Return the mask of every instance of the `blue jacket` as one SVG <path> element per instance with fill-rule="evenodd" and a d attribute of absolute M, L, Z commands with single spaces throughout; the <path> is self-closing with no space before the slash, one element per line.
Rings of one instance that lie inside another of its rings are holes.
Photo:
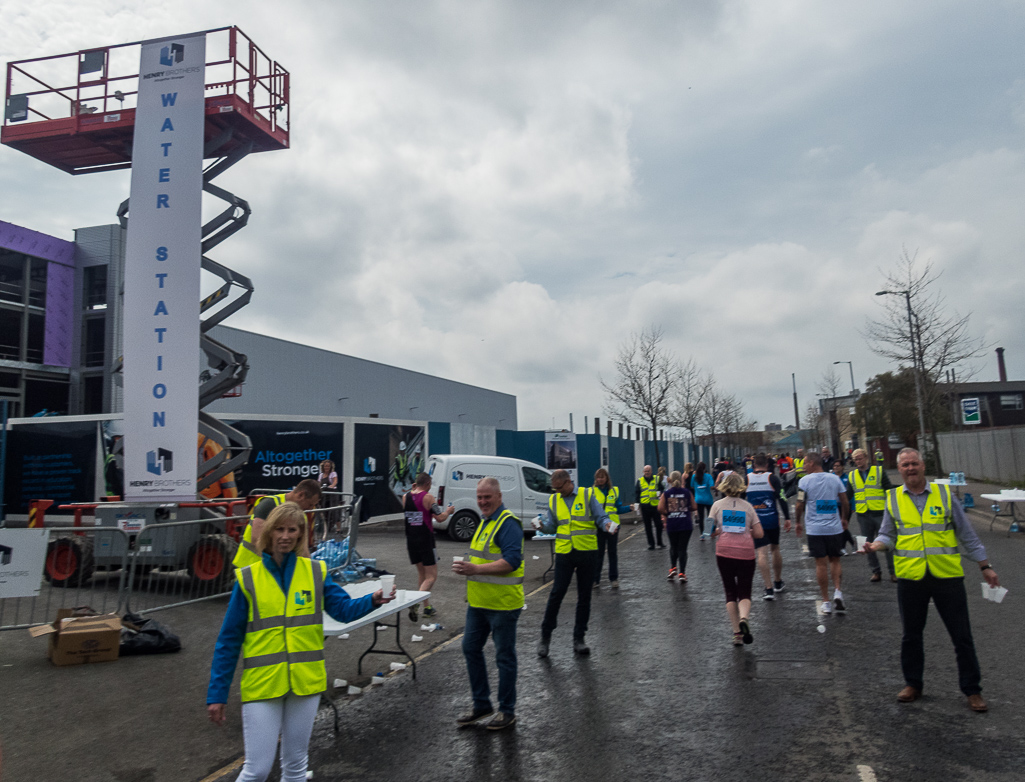
<path fill-rule="evenodd" d="M 236 582 L 230 600 L 215 647 L 206 704 L 226 703 L 245 636 L 245 629 L 248 619 L 248 600 Z M 331 617 L 340 622 L 350 622 L 374 610 L 372 594 L 354 599 L 333 581 L 329 573 L 324 583 L 324 609 Z M 263 564 L 286 592 L 295 570 L 296 555 L 289 552 L 280 569 L 269 552 L 263 554 Z"/>

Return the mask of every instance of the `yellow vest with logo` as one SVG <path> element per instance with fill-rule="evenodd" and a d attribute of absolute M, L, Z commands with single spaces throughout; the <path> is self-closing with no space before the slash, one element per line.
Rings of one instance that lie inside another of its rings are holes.
<path fill-rule="evenodd" d="M 608 494 L 604 494 L 603 490 L 596 486 L 591 488 L 594 496 L 602 505 L 610 520 L 614 523 L 619 523 L 619 517 L 617 512 L 619 495 L 618 488 L 613 486 L 609 488 Z"/>
<path fill-rule="evenodd" d="M 557 521 L 555 552 L 559 554 L 569 553 L 574 549 L 585 551 L 597 549 L 597 529 L 590 507 L 591 491 L 582 487 L 578 490 L 572 506 L 572 511 L 568 508 L 561 494 L 552 494 L 549 499 L 549 509 Z"/>
<path fill-rule="evenodd" d="M 248 619 L 243 647 L 243 671 L 241 681 L 242 702 L 265 700 L 284 696 L 290 692 L 302 696 L 315 695 L 326 690 L 326 668 L 324 660 L 323 615 L 323 592 L 326 575 L 326 563 L 297 556 L 291 581 L 283 592 L 279 583 L 261 562 L 236 570 L 236 578 L 248 602 Z"/>
<path fill-rule="evenodd" d="M 886 508 L 894 522 L 897 536 L 894 554 L 895 575 L 899 578 L 914 580 L 922 580 L 927 571 L 937 578 L 964 577 L 951 510 L 950 488 L 940 484 L 930 484 L 927 502 L 921 515 L 903 486 L 889 491 L 886 496 Z"/>
<path fill-rule="evenodd" d="M 794 460 L 794 465 L 798 478 L 802 477 L 806 474 L 804 468 L 804 458 L 798 458 Z"/>
<path fill-rule="evenodd" d="M 869 467 L 865 478 L 861 478 L 861 471 L 856 468 L 849 473 L 847 477 L 854 491 L 855 512 L 862 514 L 868 511 L 881 512 L 886 506 L 885 492 L 882 488 L 883 468 L 877 467 Z"/>
<path fill-rule="evenodd" d="M 250 522 L 246 527 L 239 547 L 233 560 L 233 567 L 238 568 L 246 567 L 262 561 L 253 539 L 253 531 L 251 523 L 255 516 L 255 507 L 249 517 Z M 257 500 L 257 505 L 268 497 L 274 501 L 275 507 L 283 504 L 286 500 L 286 493 L 275 495 L 267 495 Z"/>
<path fill-rule="evenodd" d="M 638 480 L 641 487 L 641 494 L 640 503 L 644 504 L 657 506 L 658 502 L 658 491 L 660 487 L 660 479 L 656 476 L 646 480 L 643 476 Z"/>
<path fill-rule="evenodd" d="M 504 523 L 514 524 L 518 528 L 521 544 L 521 561 L 519 567 L 513 572 L 503 575 L 472 575 L 468 577 L 467 588 L 467 601 L 471 607 L 490 610 L 516 610 L 524 607 L 524 592 L 523 585 L 525 564 L 522 558 L 523 548 L 522 524 L 507 508 L 495 519 L 490 519 L 480 524 L 471 542 L 468 560 L 473 564 L 483 565 L 502 559 L 501 549 L 496 540 L 499 531 Z"/>

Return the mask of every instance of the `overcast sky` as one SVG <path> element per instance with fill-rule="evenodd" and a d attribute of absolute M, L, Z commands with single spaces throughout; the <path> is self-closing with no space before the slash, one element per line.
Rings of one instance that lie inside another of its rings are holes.
<path fill-rule="evenodd" d="M 1010 377 L 1025 378 L 1022 275 L 1025 235 L 1025 7 L 1021 2 L 747 0 L 668 2 L 386 2 L 149 2 L 4 0 L 0 30 L 0 60 L 5 61 L 236 24 L 292 73 L 292 149 L 252 156 L 220 181 L 253 205 L 250 226 L 211 254 L 255 280 L 254 304 L 229 320 L 230 325 L 512 393 L 519 398 L 519 428 L 542 428 L 602 414 L 599 374 L 610 378 L 617 344 L 651 323 L 664 327 L 668 347 L 712 371 L 760 423 L 792 423 L 791 372 L 796 373 L 802 413 L 832 361 L 852 361 L 857 385 L 892 366 L 872 353 L 858 331 L 880 308 L 874 293 L 904 247 L 936 265 L 950 306 L 971 314 L 972 334 L 1006 349 Z M 70 239 L 75 227 L 110 223 L 129 186 L 126 172 L 71 177 L 6 147 L 0 149 L 0 219 Z M 979 380 L 997 379 L 992 351 L 977 363 Z"/>

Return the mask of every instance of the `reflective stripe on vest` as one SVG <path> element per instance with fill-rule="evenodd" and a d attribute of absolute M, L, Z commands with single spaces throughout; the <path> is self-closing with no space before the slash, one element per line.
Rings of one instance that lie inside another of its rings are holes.
<path fill-rule="evenodd" d="M 951 510 L 950 491 L 948 486 L 930 483 L 927 501 L 921 514 L 903 486 L 886 492 L 886 508 L 894 522 L 897 536 L 894 554 L 895 573 L 897 577 L 912 580 L 922 580 L 927 571 L 937 578 L 964 577 Z"/>
<path fill-rule="evenodd" d="M 290 692 L 301 696 L 318 694 L 326 689 L 326 667 L 324 661 L 323 624 L 323 595 L 326 563 L 297 556 L 291 581 L 284 590 L 262 562 L 236 570 L 236 577 L 248 603 L 248 619 L 243 647 L 243 670 L 241 682 L 242 702 L 264 700 L 284 696 Z"/>
<path fill-rule="evenodd" d="M 236 554 L 232 563 L 235 568 L 242 568 L 262 561 L 258 551 L 253 537 L 252 522 L 255 516 L 255 506 L 249 517 L 249 522 L 246 527 Z M 269 497 L 273 500 L 276 507 L 286 502 L 286 493 L 276 495 L 267 495 L 257 500 L 258 504 Z"/>
<path fill-rule="evenodd" d="M 646 479 L 642 476 L 639 480 L 641 488 L 640 504 L 658 505 L 658 497 L 659 479 L 656 475 L 649 479 Z"/>
<path fill-rule="evenodd" d="M 507 508 L 495 519 L 490 519 L 479 524 L 471 543 L 469 553 L 469 561 L 473 564 L 485 564 L 502 559 L 501 549 L 496 541 L 497 535 L 504 523 L 515 524 L 519 529 L 521 545 L 521 561 L 519 567 L 513 572 L 502 575 L 468 575 L 467 588 L 467 601 L 471 607 L 492 610 L 514 610 L 524 608 L 524 593 L 523 586 L 525 563 L 522 558 L 523 546 L 522 524 Z"/>
<path fill-rule="evenodd" d="M 886 493 L 882 488 L 882 479 L 883 473 L 881 467 L 875 466 L 868 469 L 866 477 L 862 478 L 860 469 L 854 469 L 847 476 L 854 491 L 855 512 L 862 513 L 868 511 L 881 512 L 886 506 Z"/>
<path fill-rule="evenodd" d="M 602 505 L 611 522 L 619 524 L 619 516 L 617 511 L 619 495 L 618 488 L 613 486 L 609 490 L 608 494 L 604 494 L 600 487 L 595 486 L 591 489 L 595 497 Z"/>
<path fill-rule="evenodd" d="M 555 549 L 556 554 L 570 553 L 573 549 L 582 550 L 597 550 L 597 528 L 590 507 L 591 491 L 582 487 L 578 490 L 571 509 L 567 507 L 564 498 L 559 494 L 552 494 L 549 499 L 549 509 L 557 521 Z"/>

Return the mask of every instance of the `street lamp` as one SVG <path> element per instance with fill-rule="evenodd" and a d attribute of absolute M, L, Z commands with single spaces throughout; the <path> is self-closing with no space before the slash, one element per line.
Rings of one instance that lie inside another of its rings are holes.
<path fill-rule="evenodd" d="M 835 365 L 842 364 L 846 364 L 849 366 L 851 383 L 851 395 L 854 396 L 856 391 L 853 370 L 852 361 L 834 361 L 833 364 Z"/>
<path fill-rule="evenodd" d="M 916 349 L 913 316 L 910 300 L 910 290 L 896 291 L 883 290 L 876 293 L 877 296 L 888 295 L 903 295 L 906 301 L 909 329 L 909 335 L 912 354 L 916 394 L 920 433 L 920 440 L 918 444 L 920 449 L 925 448 L 925 428 L 921 384 L 919 372 L 919 353 Z"/>

